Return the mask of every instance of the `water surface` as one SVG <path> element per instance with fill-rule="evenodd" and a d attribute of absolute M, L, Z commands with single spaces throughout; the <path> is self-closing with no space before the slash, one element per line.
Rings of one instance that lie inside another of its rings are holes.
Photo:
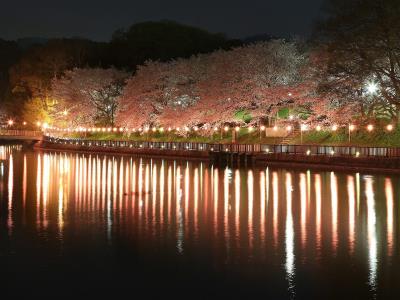
<path fill-rule="evenodd" d="M 66 295 L 83 297 L 127 295 L 131 298 L 157 298 L 161 295 L 176 298 L 249 298 L 256 296 L 274 299 L 377 299 L 398 298 L 400 273 L 398 227 L 400 177 L 357 173 L 346 173 L 283 169 L 269 167 L 242 169 L 221 168 L 210 164 L 180 160 L 146 159 L 107 155 L 64 153 L 41 153 L 22 150 L 21 146 L 0 145 L 0 260 L 4 293 L 14 296 L 25 295 L 49 296 Z"/>

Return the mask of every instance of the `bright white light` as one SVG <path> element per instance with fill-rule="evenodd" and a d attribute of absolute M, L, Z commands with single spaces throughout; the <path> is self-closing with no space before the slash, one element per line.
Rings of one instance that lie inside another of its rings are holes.
<path fill-rule="evenodd" d="M 378 90 L 378 86 L 375 82 L 371 82 L 367 84 L 367 89 L 368 93 L 372 95 L 376 93 Z"/>

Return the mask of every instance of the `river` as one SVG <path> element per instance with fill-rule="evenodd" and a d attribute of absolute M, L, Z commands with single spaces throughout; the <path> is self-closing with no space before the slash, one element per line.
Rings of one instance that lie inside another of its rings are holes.
<path fill-rule="evenodd" d="M 131 298 L 157 298 L 161 295 L 169 298 L 210 299 L 263 297 L 273 299 L 381 299 L 394 298 L 400 291 L 399 240 L 400 176 L 269 167 L 261 168 L 222 168 L 203 162 L 91 154 L 37 152 L 25 150 L 20 145 L 0 145 L 0 218 L 1 224 L 0 256 L 3 295 L 18 296 L 117 296 L 127 295 Z"/>

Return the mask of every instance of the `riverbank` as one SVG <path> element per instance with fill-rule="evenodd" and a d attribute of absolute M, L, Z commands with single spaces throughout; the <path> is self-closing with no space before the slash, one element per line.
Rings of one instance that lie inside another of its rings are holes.
<path fill-rule="evenodd" d="M 36 144 L 33 149 L 37 150 L 62 152 L 69 151 L 84 153 L 101 153 L 147 157 L 160 157 L 164 158 L 208 161 L 220 165 L 243 166 L 251 165 L 264 166 L 271 166 L 308 167 L 330 170 L 344 170 L 395 173 L 400 173 L 400 149 L 332 147 L 323 146 L 315 148 L 304 145 L 298 147 L 281 145 L 274 148 L 270 145 L 227 145 L 192 143 L 174 143 L 174 145 L 163 143 L 155 143 L 147 142 L 144 146 L 125 142 L 112 142 L 107 144 L 94 141 L 67 142 L 59 139 L 44 140 Z M 356 155 L 346 155 L 342 153 L 356 153 Z M 392 152 L 382 152 L 387 150 Z"/>

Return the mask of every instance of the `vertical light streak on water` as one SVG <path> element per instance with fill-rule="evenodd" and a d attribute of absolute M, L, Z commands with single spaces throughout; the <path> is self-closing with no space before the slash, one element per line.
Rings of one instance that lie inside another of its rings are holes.
<path fill-rule="evenodd" d="M 36 184 L 36 217 L 37 227 L 40 228 L 40 211 L 41 191 L 41 187 L 42 169 L 41 158 L 41 154 L 39 154 L 38 157 L 37 169 Z"/>
<path fill-rule="evenodd" d="M 355 242 L 355 207 L 356 203 L 355 198 L 355 189 L 354 176 L 347 176 L 347 188 L 348 196 L 349 222 L 349 248 L 350 254 L 354 254 Z"/>
<path fill-rule="evenodd" d="M 96 182 L 96 190 L 97 188 L 96 196 L 96 200 L 98 200 L 100 208 L 99 211 L 100 213 L 102 209 L 101 196 L 101 190 L 102 184 L 101 177 L 102 173 L 101 164 L 99 157 L 97 155 L 96 160 L 96 172 L 97 177 Z"/>
<path fill-rule="evenodd" d="M 292 209 L 292 193 L 293 189 L 292 182 L 292 176 L 290 173 L 286 173 L 286 215 L 285 238 L 285 245 L 286 259 L 285 264 L 286 276 L 288 283 L 288 289 L 291 300 L 295 297 L 295 265 L 294 242 L 294 231 Z"/>
<path fill-rule="evenodd" d="M 44 228 L 47 228 L 48 222 L 48 208 L 49 196 L 50 176 L 50 171 L 51 173 L 50 166 L 50 156 L 46 154 L 45 154 L 43 158 L 43 183 L 42 181 L 43 189 L 43 224 Z"/>
<path fill-rule="evenodd" d="M 89 204 L 88 205 L 89 208 L 88 211 L 91 211 L 92 205 L 91 198 L 92 200 L 92 173 L 93 175 L 92 168 L 92 159 L 90 154 L 89 157 L 87 161 L 85 163 L 85 170 L 87 169 L 86 173 L 87 173 L 87 182 L 87 200 Z"/>
<path fill-rule="evenodd" d="M 270 171 L 268 167 L 267 168 L 265 174 L 266 172 L 266 208 L 268 211 L 268 208 L 270 204 L 269 202 L 270 198 Z M 266 217 L 268 214 L 266 211 Z"/>
<path fill-rule="evenodd" d="M 83 210 L 86 214 L 88 210 L 87 207 L 88 202 L 87 199 L 88 186 L 87 182 L 88 180 L 87 171 L 87 167 L 88 165 L 86 156 L 83 157 L 82 165 L 83 175 L 82 174 L 83 183 L 82 187 L 83 197 Z"/>
<path fill-rule="evenodd" d="M 102 196 L 101 201 L 102 201 L 101 205 L 102 209 L 102 213 L 105 210 L 106 206 L 106 196 L 107 178 L 107 169 L 106 160 L 104 157 L 102 163 L 102 169 L 101 167 L 102 173 L 101 177 L 102 182 L 101 186 L 102 188 L 102 192 L 101 190 Z"/>
<path fill-rule="evenodd" d="M 369 265 L 369 284 L 371 291 L 375 294 L 377 290 L 377 271 L 378 267 L 377 244 L 376 222 L 375 199 L 373 185 L 373 181 L 372 177 L 365 177 L 365 187 L 367 202 L 367 217 L 368 239 Z"/>
<path fill-rule="evenodd" d="M 137 185 L 136 178 L 136 161 L 133 161 L 132 163 L 131 180 L 131 186 L 132 198 L 133 200 L 136 193 L 136 183 Z"/>
<path fill-rule="evenodd" d="M 272 176 L 272 183 L 273 203 L 273 226 L 274 242 L 274 246 L 276 247 L 278 243 L 278 211 L 279 207 L 278 206 L 279 200 L 279 196 L 278 177 L 278 173 L 273 171 Z"/>
<path fill-rule="evenodd" d="M 394 200 L 393 187 L 392 182 L 390 178 L 385 178 L 385 192 L 386 200 L 387 216 L 386 220 L 387 224 L 387 250 L 389 258 L 391 258 L 393 253 L 393 242 L 394 234 L 393 236 L 394 230 Z"/>
<path fill-rule="evenodd" d="M 112 202 L 111 197 L 112 197 L 111 193 L 112 187 L 112 163 L 111 159 L 108 159 L 107 164 L 107 191 L 106 196 L 107 202 L 106 207 L 107 207 L 106 211 L 107 215 L 107 238 L 109 243 L 111 242 L 112 228 Z"/>
<path fill-rule="evenodd" d="M 204 168 L 204 191 L 202 188 L 201 190 L 204 196 L 203 207 L 202 217 L 203 219 L 203 223 L 208 224 L 209 216 L 209 210 L 208 212 L 209 204 L 209 183 L 210 185 L 209 178 L 209 170 L 208 168 Z"/>
<path fill-rule="evenodd" d="M 336 254 L 338 243 L 338 199 L 337 182 L 337 178 L 333 171 L 330 174 L 331 201 L 331 205 L 332 227 L 332 245 L 333 253 Z"/>
<path fill-rule="evenodd" d="M 164 217 L 165 213 L 165 205 L 164 201 L 165 195 L 165 164 L 164 159 L 161 164 L 160 173 L 160 216 L 160 225 L 163 226 L 165 225 Z"/>
<path fill-rule="evenodd" d="M 307 222 L 306 216 L 307 212 L 307 182 L 306 174 L 302 173 L 300 175 L 300 179 L 299 183 L 300 187 L 300 196 L 301 216 L 300 222 L 301 224 L 301 242 L 302 248 L 304 248 L 306 244 L 307 236 L 306 222 Z"/>
<path fill-rule="evenodd" d="M 124 163 L 123 156 L 120 160 L 118 171 L 118 177 L 117 181 L 118 185 L 118 190 L 119 214 L 119 218 L 122 218 L 124 214 L 124 208 L 123 210 L 124 202 L 124 196 L 123 198 L 124 192 Z"/>
<path fill-rule="evenodd" d="M 170 223 L 172 220 L 172 215 L 171 217 L 172 211 L 171 209 L 172 205 L 172 186 L 173 182 L 172 173 L 172 168 L 170 165 L 168 168 L 168 199 L 167 197 L 168 203 L 167 205 L 168 209 L 167 220 L 167 224 L 171 224 Z"/>
<path fill-rule="evenodd" d="M 253 246 L 254 240 L 253 216 L 254 204 L 254 182 L 253 173 L 250 169 L 248 172 L 247 188 L 248 194 L 248 226 L 249 246 L 249 253 L 252 253 Z"/>
<path fill-rule="evenodd" d="M 13 156 L 14 155 L 10 154 L 9 159 L 9 165 L 8 180 L 7 184 L 8 190 L 8 217 L 7 222 L 8 234 L 12 236 L 13 224 L 13 199 L 14 179 L 14 169 Z"/>
<path fill-rule="evenodd" d="M 183 216 L 182 205 L 181 201 L 182 201 L 181 179 L 181 173 L 180 166 L 178 166 L 176 170 L 176 215 L 177 221 L 176 219 L 177 229 L 177 249 L 180 254 L 183 254 L 184 248 L 184 231 Z"/>
<path fill-rule="evenodd" d="M 79 168 L 78 191 L 78 203 L 80 211 L 82 207 L 82 195 L 83 173 L 83 165 L 82 161 L 83 161 L 82 157 L 79 157 Z"/>
<path fill-rule="evenodd" d="M 229 190 L 229 185 L 230 169 L 227 167 L 224 171 L 224 236 L 225 244 L 227 248 L 228 251 L 229 249 L 229 230 L 228 226 L 229 216 L 229 199 L 230 195 Z"/>
<path fill-rule="evenodd" d="M 127 161 L 125 165 L 125 174 L 124 179 L 125 177 L 124 190 L 124 195 L 128 195 L 130 191 L 130 174 L 132 167 L 132 158 L 129 162 Z M 128 199 L 127 197 L 126 199 Z"/>
<path fill-rule="evenodd" d="M 152 179 L 152 220 L 152 225 L 155 226 L 156 224 L 156 217 L 157 219 L 156 212 L 157 214 L 156 210 L 157 202 L 156 203 L 157 195 L 157 164 L 155 163 L 153 164 Z"/>
<path fill-rule="evenodd" d="M 213 183 L 213 200 L 214 206 L 213 211 L 214 221 L 213 219 L 214 229 L 214 233 L 217 238 L 218 234 L 218 196 L 219 180 L 218 175 L 219 177 L 219 172 L 217 168 L 215 170 L 214 168 Z"/>
<path fill-rule="evenodd" d="M 63 215 L 64 205 L 64 171 L 65 173 L 64 166 L 64 162 L 62 157 L 60 157 L 59 164 L 58 188 L 58 212 L 57 216 L 58 222 L 58 228 L 60 240 L 62 240 L 63 235 L 64 221 Z"/>
<path fill-rule="evenodd" d="M 144 217 L 146 226 L 145 229 L 148 228 L 149 217 L 148 212 L 148 208 L 149 204 L 148 197 L 150 190 L 150 168 L 149 164 L 146 164 L 145 169 L 145 180 L 144 185 L 145 183 L 145 191 L 144 206 Z"/>
<path fill-rule="evenodd" d="M 240 172 L 241 171 L 237 170 L 235 172 L 235 218 L 236 236 L 236 240 L 239 246 L 240 238 L 240 214 L 241 196 L 241 187 L 240 180 L 241 180 L 240 176 Z"/>
<path fill-rule="evenodd" d="M 199 169 L 197 168 L 195 168 L 194 173 L 194 180 L 193 184 L 194 190 L 194 236 L 196 239 L 197 241 L 198 235 L 198 220 L 199 208 L 198 210 L 199 202 Z"/>
<path fill-rule="evenodd" d="M 27 159 L 26 154 L 24 154 L 23 159 L 23 188 L 22 186 L 23 192 L 23 207 L 24 221 L 25 223 L 26 209 L 26 205 L 27 187 Z"/>
<path fill-rule="evenodd" d="M 264 245 L 265 237 L 265 222 L 266 204 L 266 190 L 265 183 L 266 185 L 265 175 L 264 171 L 261 171 L 260 174 L 260 223 L 260 241 L 261 245 Z"/>
<path fill-rule="evenodd" d="M 142 159 L 140 159 L 138 169 L 138 206 L 139 222 L 138 220 L 139 226 L 141 226 L 141 221 L 143 202 L 143 164 Z"/>
<path fill-rule="evenodd" d="M 321 253 L 322 240 L 321 231 L 321 216 L 322 210 L 321 212 L 322 206 L 322 188 L 321 175 L 316 173 L 315 178 L 315 187 L 316 207 L 316 212 L 315 210 L 316 216 L 316 239 L 317 257 L 320 257 Z"/>
<path fill-rule="evenodd" d="M 358 173 L 356 173 L 356 192 L 357 208 L 357 217 L 359 214 L 360 205 L 361 189 L 361 181 L 360 174 Z"/>
<path fill-rule="evenodd" d="M 97 205 L 97 200 L 96 202 L 97 197 L 96 192 L 96 182 L 97 176 L 96 171 L 96 162 L 95 157 L 91 157 L 90 160 L 91 168 L 89 168 L 90 178 L 90 182 L 89 186 L 90 190 L 90 194 L 89 198 L 90 202 L 92 205 L 92 209 L 95 208 L 96 211 Z"/>
<path fill-rule="evenodd" d="M 189 194 L 190 180 L 189 167 L 188 162 L 186 165 L 184 179 L 184 184 L 185 188 L 184 193 L 185 203 L 184 201 L 184 206 L 185 216 L 184 214 L 185 227 L 184 227 L 186 234 L 189 234 Z"/>

